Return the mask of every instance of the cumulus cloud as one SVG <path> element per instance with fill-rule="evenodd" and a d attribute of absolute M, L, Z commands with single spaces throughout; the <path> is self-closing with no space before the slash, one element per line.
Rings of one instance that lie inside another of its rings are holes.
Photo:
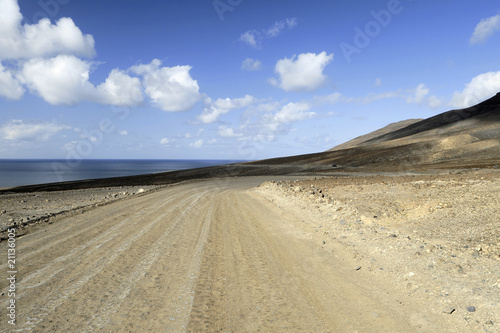
<path fill-rule="evenodd" d="M 429 96 L 430 91 L 428 87 L 424 84 L 420 84 L 414 89 L 409 91 L 409 95 L 407 96 L 406 101 L 409 104 L 413 104 L 424 105 L 430 108 L 436 108 L 440 107 L 443 103 L 442 99 L 439 98 L 433 95 Z"/>
<path fill-rule="evenodd" d="M 285 58 L 278 61 L 275 67 L 275 71 L 279 76 L 279 81 L 275 79 L 270 81 L 272 84 L 278 86 L 286 91 L 294 91 L 315 90 L 324 84 L 327 78 L 323 71 L 328 64 L 333 60 L 334 55 L 323 52 L 319 54 L 309 53 L 300 54 L 298 57 L 294 55 L 292 58 Z"/>
<path fill-rule="evenodd" d="M 236 137 L 240 137 L 243 135 L 240 133 L 235 133 L 233 128 L 231 128 L 224 126 L 219 126 L 219 130 L 218 132 L 221 137 L 232 138 Z"/>
<path fill-rule="evenodd" d="M 444 104 L 443 99 L 439 98 L 435 96 L 430 96 L 427 101 L 427 105 L 429 108 L 433 108 L 433 109 L 441 107 Z"/>
<path fill-rule="evenodd" d="M 53 122 L 42 122 L 18 120 L 11 120 L 0 127 L 0 135 L 4 140 L 13 141 L 46 141 L 52 136 L 63 130 L 71 129 L 70 126 L 58 124 Z"/>
<path fill-rule="evenodd" d="M 190 110 L 201 98 L 197 81 L 190 76 L 191 66 L 161 67 L 161 61 L 155 58 L 150 64 L 133 66 L 129 70 L 136 74 L 142 76 L 142 82 L 146 93 L 150 98 L 153 104 L 165 111 L 174 112 Z"/>
<path fill-rule="evenodd" d="M 91 57 L 95 55 L 94 40 L 91 35 L 84 35 L 81 31 L 70 18 L 61 18 L 56 24 L 52 24 L 49 19 L 42 19 L 36 24 L 22 24 L 22 15 L 18 4 L 16 0 L 0 0 L 0 59 L 29 59 L 31 58 L 53 56 L 60 54 L 71 54 L 86 57 Z"/>
<path fill-rule="evenodd" d="M 82 60 L 74 56 L 60 55 L 56 57 L 49 59 L 38 58 L 32 59 L 25 63 L 21 71 L 19 78 L 32 92 L 37 94 L 50 104 L 57 105 L 73 105 L 89 97 L 93 94 L 94 87 L 89 81 L 89 75 L 90 63 Z"/>
<path fill-rule="evenodd" d="M 109 105 L 120 106 L 133 106 L 143 102 L 142 89 L 140 80 L 129 76 L 123 72 L 115 69 L 111 72 L 106 81 L 96 88 L 89 80 L 89 74 L 91 63 L 83 60 L 74 56 L 64 55 L 60 55 L 51 59 L 35 58 L 25 62 L 18 77 L 19 80 L 29 88 L 31 92 L 37 94 L 47 102 L 54 105 L 73 105 L 85 101 L 91 101 Z"/>
<path fill-rule="evenodd" d="M 83 34 L 70 18 L 62 18 L 53 25 L 49 19 L 43 19 L 35 24 L 22 24 L 23 18 L 17 0 L 0 0 L 0 60 L 7 60 L 9 64 L 8 69 L 0 63 L 0 96 L 11 99 L 21 99 L 26 89 L 53 105 L 72 105 L 86 101 L 108 105 L 128 107 L 136 106 L 144 102 L 143 91 L 147 94 L 154 105 L 165 111 L 184 111 L 189 109 L 200 100 L 198 83 L 189 74 L 191 66 L 161 67 L 161 62 L 155 58 L 150 64 L 133 66 L 127 71 L 113 69 L 105 81 L 97 86 L 91 83 L 89 76 L 90 68 L 96 64 L 81 58 L 85 57 L 90 58 L 95 55 L 94 40 L 91 35 Z M 139 77 L 132 77 L 130 72 Z"/>
<path fill-rule="evenodd" d="M 247 31 L 240 36 L 240 41 L 249 45 L 253 47 L 256 47 L 257 45 L 257 39 L 260 34 L 258 31 L 252 30 L 248 30 L 250 31 Z"/>
<path fill-rule="evenodd" d="M 288 125 L 292 123 L 302 121 L 316 116 L 315 112 L 310 111 L 312 105 L 306 102 L 291 102 L 285 105 L 274 105 L 274 111 L 265 114 L 256 121 L 254 122 L 249 122 L 241 127 L 247 134 L 247 141 L 252 140 L 260 143 L 273 141 L 277 135 L 286 133 L 290 130 Z"/>
<path fill-rule="evenodd" d="M 190 144 L 189 146 L 193 148 L 198 149 L 202 147 L 204 142 L 202 139 L 200 139 L 196 141 L 195 142 Z"/>
<path fill-rule="evenodd" d="M 485 42 L 489 38 L 496 32 L 500 29 L 500 14 L 492 17 L 483 19 L 479 22 L 474 31 L 470 39 L 470 44 L 477 44 Z"/>
<path fill-rule="evenodd" d="M 425 99 L 429 92 L 429 90 L 425 84 L 419 84 L 416 89 L 415 88 L 407 98 L 407 103 L 412 104 L 420 104 L 424 103 Z"/>
<path fill-rule="evenodd" d="M 298 22 L 296 18 L 285 18 L 284 20 L 276 21 L 273 25 L 266 29 L 258 30 L 249 30 L 242 34 L 240 36 L 239 40 L 243 43 L 248 45 L 252 47 L 259 47 L 264 39 L 270 38 L 274 38 L 278 36 L 286 29 L 290 30 L 297 26 Z"/>
<path fill-rule="evenodd" d="M 117 133 L 122 136 L 127 136 L 128 134 L 129 133 L 125 130 L 122 130 Z"/>
<path fill-rule="evenodd" d="M 171 142 L 168 138 L 164 138 L 160 140 L 160 144 L 165 146 L 169 146 Z"/>
<path fill-rule="evenodd" d="M 16 100 L 21 98 L 24 94 L 25 90 L 20 84 L 12 75 L 9 70 L 8 70 L 0 64 L 0 95 L 7 98 Z"/>
<path fill-rule="evenodd" d="M 464 108 L 472 106 L 493 96 L 500 91 L 500 71 L 498 72 L 490 72 L 478 75 L 471 80 L 461 92 L 455 92 L 451 100 L 451 106 L 459 108 Z"/>
<path fill-rule="evenodd" d="M 256 71 L 261 69 L 262 68 L 262 64 L 259 60 L 248 58 L 242 62 L 242 69 L 249 71 Z"/>
<path fill-rule="evenodd" d="M 255 97 L 248 95 L 244 96 L 246 97 L 232 99 L 228 98 L 224 99 L 217 99 L 213 104 L 210 99 L 206 101 L 206 106 L 203 111 L 198 118 L 201 121 L 206 124 L 215 122 L 220 116 L 229 112 L 232 110 L 247 107 L 255 102 Z"/>
<path fill-rule="evenodd" d="M 316 114 L 309 111 L 311 108 L 310 104 L 302 102 L 294 103 L 292 102 L 280 108 L 282 109 L 271 118 L 273 123 L 285 124 L 286 123 L 295 122 L 311 118 Z"/>
<path fill-rule="evenodd" d="M 140 104 L 143 100 L 142 86 L 139 78 L 131 77 L 124 72 L 114 68 L 111 72 L 105 82 L 97 87 L 97 98 L 101 103 L 116 106 L 134 106 Z"/>

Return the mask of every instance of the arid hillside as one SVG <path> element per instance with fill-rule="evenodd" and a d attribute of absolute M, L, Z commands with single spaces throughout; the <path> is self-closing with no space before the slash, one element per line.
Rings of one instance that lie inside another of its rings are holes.
<path fill-rule="evenodd" d="M 330 165 L 333 170 L 359 168 L 397 171 L 422 168 L 492 167 L 500 164 L 500 92 L 497 95 L 475 106 L 469 108 L 449 111 L 424 120 L 408 120 L 392 124 L 379 130 L 357 138 L 323 153 L 319 153 L 255 162 L 251 164 L 277 165 L 281 164 L 296 165 L 323 166 Z"/>

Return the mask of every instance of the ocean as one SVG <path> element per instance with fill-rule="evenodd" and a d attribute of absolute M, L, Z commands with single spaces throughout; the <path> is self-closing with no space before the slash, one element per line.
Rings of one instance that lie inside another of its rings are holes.
<path fill-rule="evenodd" d="M 27 160 L 12 159 L 10 160 L 0 159 L 0 188 L 27 185 L 79 180 L 105 178 L 146 174 L 211 166 L 242 162 L 235 160 L 81 160 L 77 162 L 68 163 L 66 160 L 41 160 L 37 159 Z"/>

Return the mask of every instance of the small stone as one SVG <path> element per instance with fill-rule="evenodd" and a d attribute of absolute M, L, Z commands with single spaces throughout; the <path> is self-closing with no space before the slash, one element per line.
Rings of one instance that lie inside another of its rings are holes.
<path fill-rule="evenodd" d="M 326 241 L 322 241 L 323 245 L 327 244 L 326 243 Z"/>
<path fill-rule="evenodd" d="M 146 192 L 145 191 L 145 190 L 141 188 L 142 189 L 139 189 L 136 193 L 138 194 Z"/>
<path fill-rule="evenodd" d="M 468 306 L 467 309 L 468 312 L 475 312 L 476 310 L 475 306 Z"/>
<path fill-rule="evenodd" d="M 442 311 L 447 314 L 453 314 L 451 313 L 455 312 L 455 308 L 451 307 L 449 307 L 444 310 Z"/>
<path fill-rule="evenodd" d="M 361 268 L 361 266 L 356 266 L 354 269 L 354 270 L 359 271 Z"/>
<path fill-rule="evenodd" d="M 6 210 L 1 210 L 3 211 L 0 213 L 4 214 L 8 212 Z"/>

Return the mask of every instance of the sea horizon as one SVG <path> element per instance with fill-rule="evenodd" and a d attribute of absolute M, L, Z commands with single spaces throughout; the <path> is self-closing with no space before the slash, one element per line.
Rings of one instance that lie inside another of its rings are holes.
<path fill-rule="evenodd" d="M 70 181 L 107 178 L 140 175 L 213 166 L 244 162 L 244 160 L 198 159 L 85 159 L 74 161 L 69 161 L 65 159 L 0 159 L 0 188 Z"/>

